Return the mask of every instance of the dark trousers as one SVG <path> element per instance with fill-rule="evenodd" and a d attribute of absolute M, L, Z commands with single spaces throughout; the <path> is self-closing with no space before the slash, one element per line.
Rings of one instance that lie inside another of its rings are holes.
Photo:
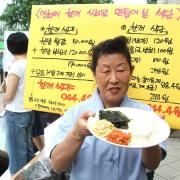
<path fill-rule="evenodd" d="M 4 69 L 0 69 L 0 83 L 1 85 L 4 79 L 3 70 Z"/>
<path fill-rule="evenodd" d="M 0 177 L 7 169 L 9 164 L 9 160 L 8 155 L 6 152 L 0 150 Z"/>
<path fill-rule="evenodd" d="M 153 180 L 154 178 L 154 171 L 149 172 L 147 174 L 148 180 Z"/>

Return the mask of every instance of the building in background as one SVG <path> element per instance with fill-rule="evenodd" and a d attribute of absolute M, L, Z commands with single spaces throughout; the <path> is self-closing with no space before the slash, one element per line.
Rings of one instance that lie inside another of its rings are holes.
<path fill-rule="evenodd" d="M 12 2 L 12 0 L 0 0 L 0 8 L 1 6 L 0 10 L 0 14 L 1 16 L 3 12 L 7 5 L 7 4 Z"/>
<path fill-rule="evenodd" d="M 180 4 L 180 0 L 157 0 L 157 3 L 160 4 Z"/>
<path fill-rule="evenodd" d="M 0 16 L 1 16 L 8 3 L 11 3 L 13 1 L 11 0 L 0 0 Z M 5 24 L 5 23 L 0 21 L 0 36 L 2 36 L 3 36 L 3 34 L 5 27 L 4 28 Z M 2 43 L 1 38 L 1 37 L 0 38 L 0 48 L 2 44 L 1 41 Z"/>

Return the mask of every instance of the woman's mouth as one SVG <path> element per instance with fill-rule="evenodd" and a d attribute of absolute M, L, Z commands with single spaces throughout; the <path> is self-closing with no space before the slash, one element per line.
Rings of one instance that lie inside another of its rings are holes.
<path fill-rule="evenodd" d="M 110 88 L 109 90 L 111 93 L 115 93 L 119 92 L 119 88 L 117 87 L 112 87 L 114 88 Z"/>

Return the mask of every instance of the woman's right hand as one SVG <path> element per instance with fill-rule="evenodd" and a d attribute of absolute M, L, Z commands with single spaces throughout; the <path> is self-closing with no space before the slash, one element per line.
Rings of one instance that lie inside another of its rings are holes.
<path fill-rule="evenodd" d="M 87 111 L 82 114 L 81 115 L 75 124 L 72 130 L 72 133 L 80 140 L 84 140 L 85 137 L 89 135 L 91 135 L 91 134 L 87 127 L 87 121 L 89 117 L 95 115 L 95 113 L 90 111 Z"/>

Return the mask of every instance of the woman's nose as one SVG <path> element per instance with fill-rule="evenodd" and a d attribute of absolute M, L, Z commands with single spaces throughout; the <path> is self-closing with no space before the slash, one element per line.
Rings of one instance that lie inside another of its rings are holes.
<path fill-rule="evenodd" d="M 109 81 L 112 83 L 117 83 L 118 81 L 118 77 L 116 72 L 111 72 L 109 77 Z"/>

